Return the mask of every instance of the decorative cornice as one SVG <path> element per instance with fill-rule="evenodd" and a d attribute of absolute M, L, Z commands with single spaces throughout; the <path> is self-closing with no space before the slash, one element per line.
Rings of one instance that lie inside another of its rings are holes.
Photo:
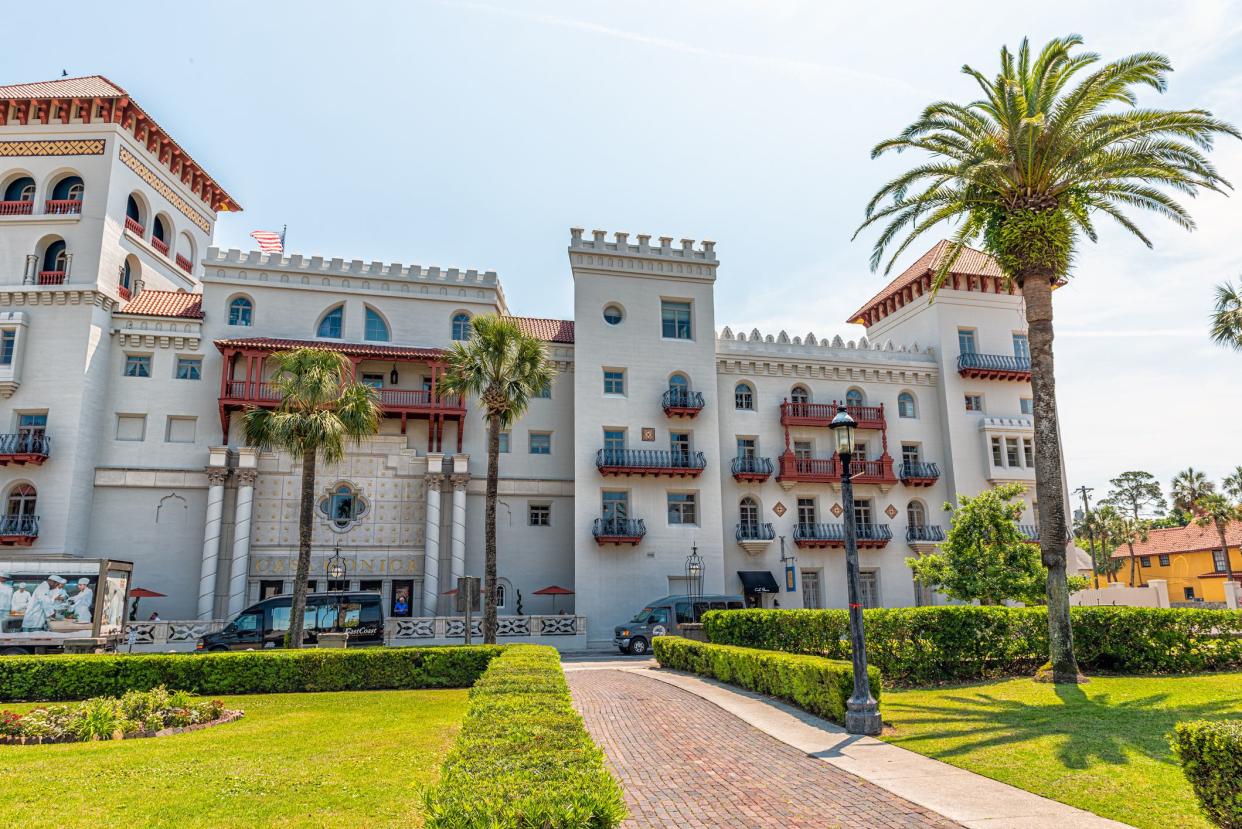
<path fill-rule="evenodd" d="M 223 486 L 227 481 L 230 471 L 228 468 L 220 467 L 207 467 L 206 472 L 208 480 L 210 486 Z"/>
<path fill-rule="evenodd" d="M 60 156 L 103 155 L 106 143 L 104 139 L 77 139 L 75 140 L 44 140 L 0 141 L 0 157 L 37 157 Z"/>
<path fill-rule="evenodd" d="M 236 469 L 236 475 L 237 485 L 240 487 L 253 487 L 257 479 L 258 469 Z"/>
<path fill-rule="evenodd" d="M 455 473 L 451 475 L 450 480 L 452 487 L 455 491 L 464 491 L 471 478 L 470 473 Z"/>
<path fill-rule="evenodd" d="M 925 367 L 846 364 L 847 365 L 800 361 L 793 357 L 784 359 L 766 358 L 758 354 L 754 358 L 718 355 L 716 365 L 718 375 L 734 375 L 750 377 L 774 377 L 864 383 L 888 383 L 900 385 L 936 386 L 937 372 L 930 366 Z"/>
<path fill-rule="evenodd" d="M 198 351 L 201 345 L 201 337 L 196 334 L 184 334 L 173 332 L 146 332 L 128 331 L 121 329 L 113 329 L 118 336 L 117 341 L 122 348 L 142 348 L 147 349 L 156 348 Z"/>
<path fill-rule="evenodd" d="M 167 184 L 159 174 L 149 168 L 133 153 L 128 148 L 121 146 L 119 153 L 119 157 L 122 163 L 139 175 L 144 181 L 158 192 L 171 204 L 188 218 L 205 233 L 211 234 L 211 221 L 196 210 Z"/>
<path fill-rule="evenodd" d="M 110 311 L 119 307 L 118 300 L 92 287 L 77 288 L 66 286 L 0 286 L 0 307 L 9 306 L 42 305 L 92 305 Z"/>

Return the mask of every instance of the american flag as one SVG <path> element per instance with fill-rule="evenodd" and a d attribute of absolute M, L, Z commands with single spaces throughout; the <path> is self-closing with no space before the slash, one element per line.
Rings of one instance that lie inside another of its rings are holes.
<path fill-rule="evenodd" d="M 251 237 L 254 238 L 260 250 L 264 252 L 275 253 L 283 253 L 283 234 L 271 231 L 256 230 L 250 233 Z"/>

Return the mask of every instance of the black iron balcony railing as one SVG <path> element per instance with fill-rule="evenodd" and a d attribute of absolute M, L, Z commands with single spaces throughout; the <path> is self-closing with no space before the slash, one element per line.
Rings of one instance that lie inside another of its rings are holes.
<path fill-rule="evenodd" d="M 671 388 L 662 393 L 662 406 L 666 414 L 696 414 L 705 407 L 704 398 L 701 392 L 678 388 Z"/>
<path fill-rule="evenodd" d="M 937 464 L 933 462 L 913 461 L 906 461 L 901 463 L 898 473 L 900 478 L 904 481 L 933 481 L 939 479 L 940 471 Z"/>
<path fill-rule="evenodd" d="M 39 432 L 23 432 L 17 433 L 0 434 L 0 456 L 25 455 L 40 456 L 47 457 L 50 453 L 50 439 L 46 434 Z"/>
<path fill-rule="evenodd" d="M 599 449 L 597 453 L 597 469 L 607 474 L 627 473 L 640 474 L 698 474 L 705 468 L 706 463 L 704 452 L 666 450 Z"/>
<path fill-rule="evenodd" d="M 845 523 L 797 523 L 794 528 L 794 541 L 816 541 L 845 543 Z M 892 538 L 891 530 L 888 524 L 872 523 L 857 523 L 856 528 L 856 537 L 859 542 L 886 542 Z"/>
<path fill-rule="evenodd" d="M 773 474 L 774 466 L 772 458 L 752 456 L 742 456 L 731 459 L 731 471 L 734 477 L 740 480 L 765 480 Z"/>
<path fill-rule="evenodd" d="M 1011 379 L 1029 378 L 1031 367 L 1030 357 L 1026 356 L 968 353 L 959 354 L 957 365 L 958 372 L 966 376 L 982 378 Z"/>
<path fill-rule="evenodd" d="M 597 541 L 604 542 L 631 543 L 635 544 L 645 536 L 646 532 L 644 519 L 611 518 L 596 518 L 593 525 L 593 535 Z"/>
<path fill-rule="evenodd" d="M 770 541 L 776 539 L 772 523 L 748 522 L 743 522 L 736 526 L 735 535 L 736 541 Z"/>
<path fill-rule="evenodd" d="M 39 516 L 26 514 L 20 515 L 8 515 L 0 516 L 0 538 L 11 538 L 15 537 L 34 538 L 39 535 Z"/>
<path fill-rule="evenodd" d="M 908 525 L 905 539 L 909 542 L 941 542 L 945 540 L 946 536 L 942 527 L 938 525 Z"/>

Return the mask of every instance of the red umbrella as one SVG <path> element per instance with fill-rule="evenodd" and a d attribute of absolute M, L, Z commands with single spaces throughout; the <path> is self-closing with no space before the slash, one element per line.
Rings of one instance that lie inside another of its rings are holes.
<path fill-rule="evenodd" d="M 562 587 L 556 585 L 552 585 L 533 592 L 533 595 L 548 595 L 552 597 L 552 603 L 553 613 L 556 614 L 556 597 L 564 595 L 573 595 L 575 591 Z"/>
<path fill-rule="evenodd" d="M 132 598 L 143 598 L 166 597 L 166 594 L 140 587 L 135 587 L 130 590 L 128 595 Z"/>

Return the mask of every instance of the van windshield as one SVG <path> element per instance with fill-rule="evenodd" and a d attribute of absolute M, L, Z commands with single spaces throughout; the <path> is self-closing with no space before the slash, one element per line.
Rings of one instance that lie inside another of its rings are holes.
<path fill-rule="evenodd" d="M 645 623 L 652 612 L 652 607 L 645 607 L 630 620 L 631 622 L 638 623 Z"/>

